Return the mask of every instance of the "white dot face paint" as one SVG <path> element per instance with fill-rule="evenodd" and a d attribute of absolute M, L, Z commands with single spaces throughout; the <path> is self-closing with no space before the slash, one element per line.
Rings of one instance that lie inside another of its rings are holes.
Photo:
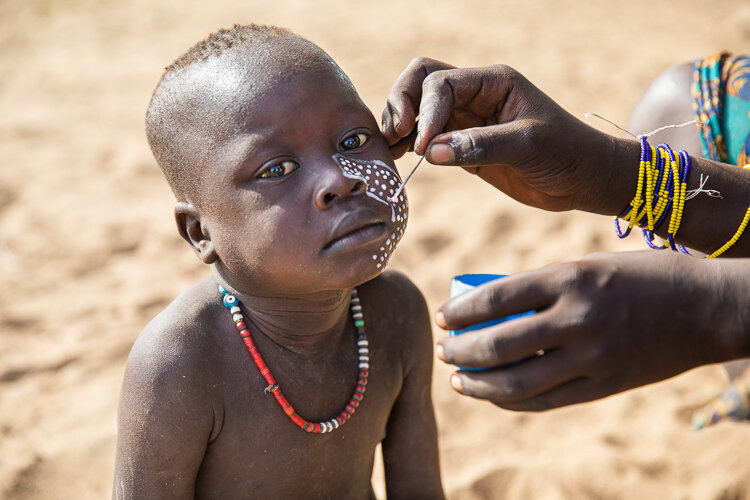
<path fill-rule="evenodd" d="M 333 158 L 346 177 L 364 182 L 367 196 L 391 207 L 391 221 L 395 223 L 395 231 L 386 242 L 384 247 L 380 247 L 379 252 L 371 257 L 377 268 L 382 270 L 387 263 L 393 250 L 402 237 L 406 226 L 408 215 L 408 201 L 403 191 L 395 202 L 390 200 L 396 191 L 396 186 L 400 185 L 400 178 L 387 164 L 378 160 L 354 160 L 336 153 Z"/>

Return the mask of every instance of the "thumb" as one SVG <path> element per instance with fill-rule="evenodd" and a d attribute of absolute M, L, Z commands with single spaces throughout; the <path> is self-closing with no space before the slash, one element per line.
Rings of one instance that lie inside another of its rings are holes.
<path fill-rule="evenodd" d="M 530 126 L 523 120 L 489 126 L 472 128 L 451 132 L 437 136 L 431 142 L 425 154 L 426 158 L 430 163 L 438 165 L 477 166 L 500 164 L 513 166 L 523 157 L 527 157 L 534 141 L 530 140 Z"/>

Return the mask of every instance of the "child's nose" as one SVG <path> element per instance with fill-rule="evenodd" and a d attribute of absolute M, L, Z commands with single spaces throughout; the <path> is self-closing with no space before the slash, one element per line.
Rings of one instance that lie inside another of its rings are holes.
<path fill-rule="evenodd" d="M 316 207 L 320 210 L 324 210 L 341 199 L 350 196 L 362 195 L 366 193 L 366 184 L 364 180 L 357 178 L 353 178 L 347 177 L 339 167 L 334 164 L 321 175 L 319 185 L 315 195 L 315 201 Z"/>

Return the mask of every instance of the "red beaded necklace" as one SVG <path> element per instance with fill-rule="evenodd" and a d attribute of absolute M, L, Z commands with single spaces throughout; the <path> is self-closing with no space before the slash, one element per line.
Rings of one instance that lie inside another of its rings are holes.
<path fill-rule="evenodd" d="M 262 358 L 260 353 L 254 343 L 241 313 L 240 301 L 220 284 L 218 289 L 223 296 L 223 305 L 228 308 L 236 327 L 246 346 L 256 366 L 268 385 L 264 390 L 265 394 L 271 393 L 287 416 L 298 426 L 306 432 L 317 433 L 325 433 L 337 429 L 349 420 L 362 400 L 366 388 L 369 369 L 369 356 L 368 343 L 364 329 L 364 323 L 359 300 L 356 289 L 352 289 L 350 303 L 350 307 L 356 331 L 359 357 L 359 367 L 357 384 L 349 402 L 339 414 L 330 420 L 322 422 L 310 422 L 299 416 L 283 395 L 281 390 Z"/>

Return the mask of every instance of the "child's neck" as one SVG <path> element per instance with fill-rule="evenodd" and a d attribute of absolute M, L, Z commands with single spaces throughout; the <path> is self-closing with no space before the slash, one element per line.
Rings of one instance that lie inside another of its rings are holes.
<path fill-rule="evenodd" d="M 284 348 L 300 354 L 318 355 L 336 345 L 344 332 L 350 304 L 350 289 L 329 291 L 290 297 L 272 297 L 249 293 L 229 283 L 214 271 L 215 279 L 233 293 L 241 303 L 245 320 L 252 335 L 262 334 Z M 222 300 L 217 290 L 217 304 Z"/>

